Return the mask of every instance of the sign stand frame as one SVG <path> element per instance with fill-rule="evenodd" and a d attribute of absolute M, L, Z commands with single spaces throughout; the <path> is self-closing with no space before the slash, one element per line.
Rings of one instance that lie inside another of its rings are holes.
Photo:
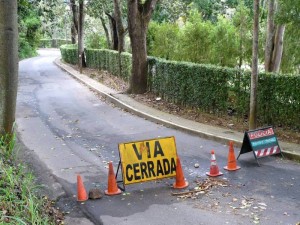
<path fill-rule="evenodd" d="M 254 151 L 251 146 L 249 139 L 246 132 L 245 132 L 243 141 L 241 149 L 239 154 L 237 158 L 237 160 L 238 160 L 241 154 L 247 153 L 251 151 L 253 154 L 258 165 L 259 166 L 260 166 L 257 156 L 256 156 Z M 246 152 L 242 152 L 242 149 L 246 149 Z M 250 150 L 249 148 L 250 146 Z"/>
<path fill-rule="evenodd" d="M 118 186 L 122 191 L 126 191 L 123 179 L 123 174 L 121 171 L 122 179 L 123 180 L 117 180 L 118 173 L 120 169 L 120 167 L 122 171 L 121 160 L 119 160 L 119 161 L 116 174 L 115 177 L 117 181 L 117 184 L 121 183 L 122 185 L 123 186 L 118 185 Z"/>
<path fill-rule="evenodd" d="M 256 156 L 255 151 L 256 151 L 252 145 L 251 141 L 250 140 L 249 133 L 254 132 L 256 132 L 260 130 L 272 129 L 273 134 L 272 134 L 276 139 L 276 143 L 279 150 L 279 152 L 277 153 L 270 154 L 270 155 L 277 154 L 281 153 L 282 158 L 284 158 L 276 136 L 275 134 L 272 126 L 269 126 L 267 127 L 253 130 L 245 131 L 242 146 L 240 152 L 237 158 L 237 160 L 239 159 L 240 155 L 245 153 L 252 152 L 259 167 L 260 165 L 258 159 L 259 157 Z M 265 156 L 261 156 L 264 157 L 266 157 Z"/>

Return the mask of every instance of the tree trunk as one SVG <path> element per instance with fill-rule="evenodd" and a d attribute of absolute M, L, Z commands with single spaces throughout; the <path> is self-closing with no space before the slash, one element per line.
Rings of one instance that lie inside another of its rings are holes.
<path fill-rule="evenodd" d="M 285 25 L 278 25 L 277 28 L 275 38 L 274 50 L 273 54 L 272 63 L 272 72 L 278 73 L 280 69 L 281 59 L 282 59 L 283 47 L 283 41 L 285 29 Z"/>
<path fill-rule="evenodd" d="M 125 42 L 125 31 L 122 20 L 122 16 L 121 7 L 122 9 L 121 1 L 119 0 L 114 0 L 114 12 L 116 23 L 118 38 L 118 60 L 119 76 L 121 76 L 122 72 L 121 54 L 124 50 Z"/>
<path fill-rule="evenodd" d="M 115 18 L 108 13 L 105 14 L 108 16 L 110 23 L 111 33 L 112 49 L 114 50 L 118 50 L 118 36 L 116 23 Z"/>
<path fill-rule="evenodd" d="M 119 53 L 123 52 L 124 51 L 125 39 L 125 30 L 122 22 L 121 1 L 119 0 L 114 0 L 114 15 L 116 23 L 118 39 L 118 49 Z"/>
<path fill-rule="evenodd" d="M 72 24 L 71 27 L 71 38 L 72 44 L 76 44 L 77 40 L 76 36 L 77 36 L 76 30 L 74 24 Z"/>
<path fill-rule="evenodd" d="M 18 35 L 17 12 L 17 0 L 0 0 L 0 135 L 8 134 L 12 134 L 13 130 L 13 125 L 15 121 L 16 99 L 17 95 L 18 79 Z"/>
<path fill-rule="evenodd" d="M 240 34 L 239 47 L 240 54 L 239 57 L 239 68 L 240 70 L 243 64 L 244 49 L 243 48 L 243 34 L 242 25 L 240 25 L 240 32 L 239 36 Z"/>
<path fill-rule="evenodd" d="M 77 9 L 76 1 L 74 0 L 70 0 L 70 8 L 72 12 L 72 19 L 73 23 L 71 24 L 73 24 L 71 30 L 72 28 L 72 43 L 75 44 L 77 39 L 78 29 L 78 7 Z"/>
<path fill-rule="evenodd" d="M 275 27 L 274 20 L 275 4 L 275 0 L 269 0 L 268 10 L 267 25 L 266 37 L 265 52 L 265 71 L 267 72 L 271 72 L 272 58 L 274 45 Z"/>
<path fill-rule="evenodd" d="M 130 93 L 138 94 L 143 93 L 147 91 L 147 57 L 146 36 L 149 22 L 154 9 L 157 2 L 157 0 L 147 0 L 143 3 L 138 0 L 128 0 L 128 26 L 129 34 L 131 42 L 132 50 L 132 74 L 131 78 L 130 87 L 128 91 Z"/>
<path fill-rule="evenodd" d="M 111 43 L 109 34 L 107 26 L 106 26 L 104 18 L 101 16 L 100 18 L 102 26 L 105 32 L 106 39 L 108 48 L 111 49 Z"/>
<path fill-rule="evenodd" d="M 82 67 L 83 67 L 85 63 L 84 50 L 83 35 L 84 37 L 84 0 L 80 0 L 79 3 L 79 20 L 78 18 L 79 24 L 78 22 L 79 27 L 78 32 L 78 53 L 79 55 L 78 62 L 80 73 L 82 73 Z"/>
<path fill-rule="evenodd" d="M 147 72 L 148 74 L 147 65 L 147 61 L 146 40 L 146 28 L 141 24 L 137 24 L 135 25 L 140 26 L 139 30 L 139 34 L 135 34 L 131 39 L 132 53 L 132 73 L 130 85 L 129 92 L 137 94 L 146 92 L 147 90 Z"/>
<path fill-rule="evenodd" d="M 253 3 L 254 11 L 254 18 L 253 33 L 253 37 L 252 58 L 252 66 L 251 83 L 250 104 L 249 126 L 249 130 L 257 129 L 257 95 L 258 75 L 258 54 L 259 26 L 259 0 L 254 0 L 254 5 Z"/>
<path fill-rule="evenodd" d="M 276 26 L 274 22 L 274 17 L 275 11 L 279 9 L 278 8 L 276 0 L 269 0 L 268 14 L 267 29 L 267 34 L 265 50 L 265 71 L 268 72 L 279 72 L 280 68 L 281 61 L 283 49 L 283 42 L 285 27 L 285 25 L 278 25 Z"/>

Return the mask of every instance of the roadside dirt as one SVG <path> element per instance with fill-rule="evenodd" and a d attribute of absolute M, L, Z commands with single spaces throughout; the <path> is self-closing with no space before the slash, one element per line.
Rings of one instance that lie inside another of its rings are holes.
<path fill-rule="evenodd" d="M 234 130 L 236 131 L 243 132 L 248 129 L 248 123 L 247 118 L 242 119 L 235 117 L 229 110 L 228 115 L 224 115 L 220 116 L 203 112 L 198 109 L 185 107 L 168 102 L 152 93 L 148 92 L 149 93 L 134 95 L 129 96 L 135 99 L 135 100 L 148 106 L 183 118 L 210 125 Z M 115 90 L 120 92 L 125 93 L 129 86 L 128 82 L 127 82 L 120 78 L 112 75 L 106 71 L 97 70 L 97 69 L 84 68 L 83 73 L 103 84 Z M 290 130 L 284 129 L 280 127 L 275 127 L 277 138 L 282 141 L 300 144 L 300 131 Z M 77 66 L 72 65 L 68 64 L 75 69 L 78 70 Z"/>

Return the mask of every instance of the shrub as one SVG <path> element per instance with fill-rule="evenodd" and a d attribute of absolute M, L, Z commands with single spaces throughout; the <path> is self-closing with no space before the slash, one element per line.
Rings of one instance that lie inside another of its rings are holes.
<path fill-rule="evenodd" d="M 37 47 L 39 46 L 40 32 L 41 23 L 37 14 L 37 13 L 33 7 L 29 4 L 18 4 L 18 8 L 19 40 L 19 58 L 21 59 L 29 57 L 31 57 L 37 54 L 36 51 Z"/>
<path fill-rule="evenodd" d="M 96 49 L 108 48 L 106 39 L 105 38 L 103 35 L 93 33 L 87 36 L 86 46 L 87 48 Z"/>
<path fill-rule="evenodd" d="M 88 67 L 95 68 L 103 70 L 106 70 L 116 76 L 122 77 L 125 80 L 129 80 L 129 78 L 131 74 L 131 54 L 129 53 L 124 52 L 120 54 L 121 62 L 121 71 L 120 73 L 119 60 L 119 54 L 117 51 L 104 49 L 86 49 L 86 62 Z"/>
<path fill-rule="evenodd" d="M 237 64 L 239 56 L 239 44 L 238 39 L 237 30 L 228 19 L 226 19 L 220 16 L 218 19 L 218 21 L 210 33 L 212 43 L 213 47 L 211 49 L 210 63 L 215 65 L 224 66 L 228 66 L 234 68 Z"/>
<path fill-rule="evenodd" d="M 213 29 L 213 25 L 208 21 L 203 21 L 200 14 L 196 13 L 192 14 L 182 30 L 181 30 L 179 38 L 179 47 L 180 51 L 178 51 L 176 55 L 173 59 L 179 61 L 185 61 L 197 63 L 210 63 L 210 54 L 211 56 L 210 50 L 213 46 L 211 45 L 213 44 L 209 35 L 212 29 Z"/>
<path fill-rule="evenodd" d="M 62 45 L 60 48 L 61 53 L 63 61 L 64 61 L 71 64 L 77 64 L 78 60 L 78 50 L 77 45 Z"/>
<path fill-rule="evenodd" d="M 41 39 L 40 42 L 40 47 L 43 48 L 58 48 L 62 45 L 69 44 L 71 44 L 71 40 L 59 39 L 50 39 L 44 38 L 46 39 Z"/>
<path fill-rule="evenodd" d="M 15 135 L 6 135 L 4 136 L 0 136 L 0 173 L 1 177 L 0 182 L 0 218 L 1 224 L 45 224 L 54 225 L 60 223 L 63 215 L 53 208 L 54 205 L 48 200 L 39 196 L 39 192 L 41 191 L 41 186 L 37 186 L 34 175 L 29 172 L 29 168 L 25 167 L 24 164 L 19 162 L 16 157 L 17 153 L 15 145 Z M 49 209 L 53 209 L 54 214 Z"/>
<path fill-rule="evenodd" d="M 259 118 L 263 123 L 270 124 L 275 124 L 279 126 L 287 126 L 291 128 L 300 129 L 300 75 L 292 75 L 270 74 L 261 73 L 259 76 L 259 86 L 258 101 L 259 109 L 258 107 Z"/>
<path fill-rule="evenodd" d="M 153 36 L 148 37 L 149 44 L 149 53 L 150 55 L 154 55 L 161 58 L 170 59 L 174 58 L 177 49 L 178 43 L 179 28 L 176 24 L 172 24 L 166 23 L 159 25 L 152 23 L 150 27 L 151 27 L 150 31 L 148 33 Z"/>
<path fill-rule="evenodd" d="M 149 71 L 151 84 L 150 87 L 153 92 L 161 96 L 169 101 L 197 108 L 203 111 L 220 115 L 226 115 L 228 108 L 232 108 L 239 119 L 249 115 L 250 87 L 250 83 L 251 73 L 246 71 L 223 67 L 182 62 L 169 61 L 152 57 L 149 60 Z M 261 126 L 270 125 L 287 127 L 300 130 L 300 75 L 294 75 L 272 74 L 260 73 L 258 83 L 258 121 Z"/>
<path fill-rule="evenodd" d="M 155 59 L 155 62 L 152 58 L 151 79 L 152 84 L 151 87 L 151 91 L 170 101 L 184 105 L 195 107 L 209 112 L 218 113 L 225 112 L 228 106 L 227 102 L 229 89 L 228 81 L 230 75 L 235 73 L 232 69 L 223 68 L 219 67 L 183 62 L 168 61 L 160 59 Z"/>

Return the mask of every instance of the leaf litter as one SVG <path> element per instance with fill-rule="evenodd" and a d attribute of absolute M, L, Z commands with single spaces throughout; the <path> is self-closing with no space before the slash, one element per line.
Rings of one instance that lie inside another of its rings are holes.
<path fill-rule="evenodd" d="M 181 192 L 172 192 L 172 196 L 177 196 L 177 198 L 182 199 L 190 198 L 192 199 L 196 199 L 196 195 L 197 196 L 200 194 L 205 194 L 209 192 L 212 188 L 217 186 L 226 187 L 228 186 L 228 181 L 226 180 L 222 180 L 211 178 L 207 178 L 203 181 L 195 181 L 195 182 L 197 186 L 192 190 Z"/>
<path fill-rule="evenodd" d="M 207 178 L 201 181 L 195 181 L 196 185 L 192 190 L 177 192 L 172 192 L 171 195 L 177 197 L 177 200 L 181 200 L 190 199 L 194 200 L 198 199 L 198 195 L 210 198 L 204 202 L 196 203 L 194 207 L 206 210 L 211 210 L 221 212 L 224 210 L 228 213 L 240 214 L 240 215 L 249 217 L 253 224 L 257 224 L 261 223 L 261 218 L 262 214 L 267 208 L 267 204 L 263 202 L 257 200 L 251 197 L 243 196 L 239 197 L 232 196 L 230 192 L 220 193 L 222 199 L 229 198 L 229 202 L 223 206 L 222 204 L 224 201 L 219 200 L 217 191 L 213 191 L 218 187 L 225 188 L 230 186 L 228 180 L 223 179 L 211 178 Z M 231 209 L 230 211 L 226 210 L 227 206 Z"/>

